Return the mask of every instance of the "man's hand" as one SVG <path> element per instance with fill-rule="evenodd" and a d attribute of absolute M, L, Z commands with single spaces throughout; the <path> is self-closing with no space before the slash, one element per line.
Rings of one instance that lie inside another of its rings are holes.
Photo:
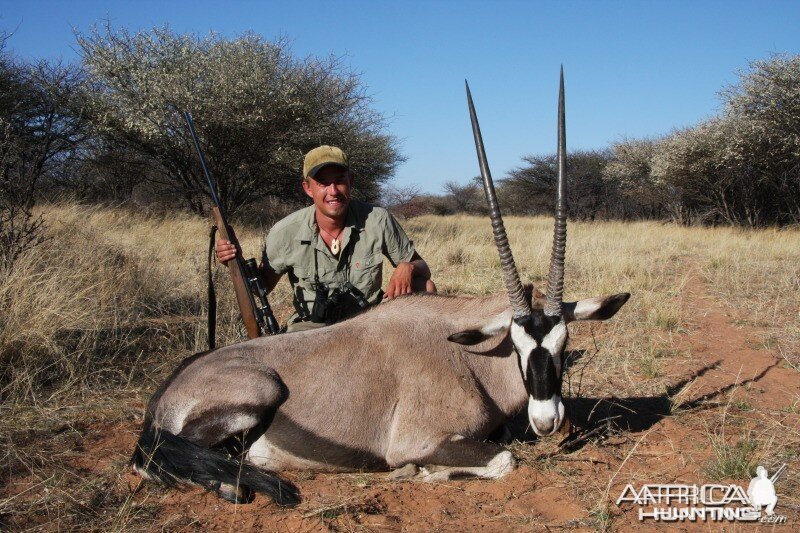
<path fill-rule="evenodd" d="M 215 251 L 216 257 L 218 262 L 225 263 L 235 257 L 237 253 L 236 247 L 229 241 L 224 239 L 220 239 L 216 241 Z"/>
<path fill-rule="evenodd" d="M 404 262 L 397 265 L 388 284 L 386 291 L 384 295 L 384 299 L 391 299 L 404 294 L 409 294 L 413 293 L 412 282 L 415 269 L 415 265 L 409 262 Z"/>

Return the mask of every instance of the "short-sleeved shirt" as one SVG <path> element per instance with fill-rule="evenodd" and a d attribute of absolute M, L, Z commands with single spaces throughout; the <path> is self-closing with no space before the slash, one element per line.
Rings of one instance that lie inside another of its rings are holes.
<path fill-rule="evenodd" d="M 351 283 L 371 306 L 382 299 L 382 263 L 385 255 L 395 267 L 398 263 L 410 261 L 415 252 L 415 248 L 400 225 L 386 209 L 355 200 L 350 200 L 344 228 L 338 238 L 341 244 L 338 258 L 332 254 L 320 236 L 315 217 L 315 205 L 294 212 L 274 225 L 266 238 L 264 264 L 277 274 L 287 273 L 298 303 L 311 314 L 316 296 L 315 286 L 317 280 L 332 290 L 339 288 L 346 282 Z M 300 320 L 296 312 L 289 320 L 290 324 Z"/>

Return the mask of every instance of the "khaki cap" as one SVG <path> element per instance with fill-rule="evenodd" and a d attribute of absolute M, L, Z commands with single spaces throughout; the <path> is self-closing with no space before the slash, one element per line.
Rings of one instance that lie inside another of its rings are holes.
<path fill-rule="evenodd" d="M 306 155 L 304 160 L 303 177 L 314 177 L 319 170 L 328 165 L 336 165 L 348 169 L 349 165 L 348 159 L 346 155 L 340 148 L 327 145 L 323 145 L 309 151 Z"/>

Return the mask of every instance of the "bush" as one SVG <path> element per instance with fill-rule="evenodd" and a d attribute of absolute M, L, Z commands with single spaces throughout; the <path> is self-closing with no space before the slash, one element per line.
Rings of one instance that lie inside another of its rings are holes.
<path fill-rule="evenodd" d="M 724 112 L 693 127 L 676 131 L 660 140 L 629 140 L 617 144 L 612 148 L 613 156 L 605 172 L 606 179 L 617 183 L 626 197 L 637 201 L 653 216 L 668 216 L 680 223 L 726 224 L 752 227 L 800 223 L 800 56 L 777 55 L 767 60 L 751 62 L 749 70 L 740 73 L 739 82 L 721 92 Z"/>

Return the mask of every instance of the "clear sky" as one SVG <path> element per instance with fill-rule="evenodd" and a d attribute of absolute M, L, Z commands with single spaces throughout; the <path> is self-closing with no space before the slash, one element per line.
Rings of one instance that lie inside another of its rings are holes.
<path fill-rule="evenodd" d="M 568 149 L 600 149 L 621 138 L 659 135 L 695 123 L 719 111 L 718 90 L 736 81 L 736 71 L 775 52 L 800 53 L 800 1 L 565 1 L 561 2 L 483 1 L 222 1 L 70 1 L 0 0 L 0 30 L 13 33 L 6 47 L 24 58 L 78 58 L 72 28 L 82 30 L 107 17 L 114 26 L 137 30 L 167 23 L 176 31 L 204 34 L 213 30 L 231 38 L 249 29 L 270 39 L 283 34 L 291 38 L 296 55 L 345 55 L 345 63 L 361 73 L 378 110 L 391 117 L 390 132 L 401 140 L 401 151 L 409 160 L 397 169 L 396 184 L 417 184 L 423 191 L 438 193 L 446 181 L 465 182 L 478 171 L 464 94 L 464 78 L 469 79 L 493 174 L 497 179 L 521 164 L 522 156 L 555 151 L 557 89 L 559 64 L 565 67 Z"/>

